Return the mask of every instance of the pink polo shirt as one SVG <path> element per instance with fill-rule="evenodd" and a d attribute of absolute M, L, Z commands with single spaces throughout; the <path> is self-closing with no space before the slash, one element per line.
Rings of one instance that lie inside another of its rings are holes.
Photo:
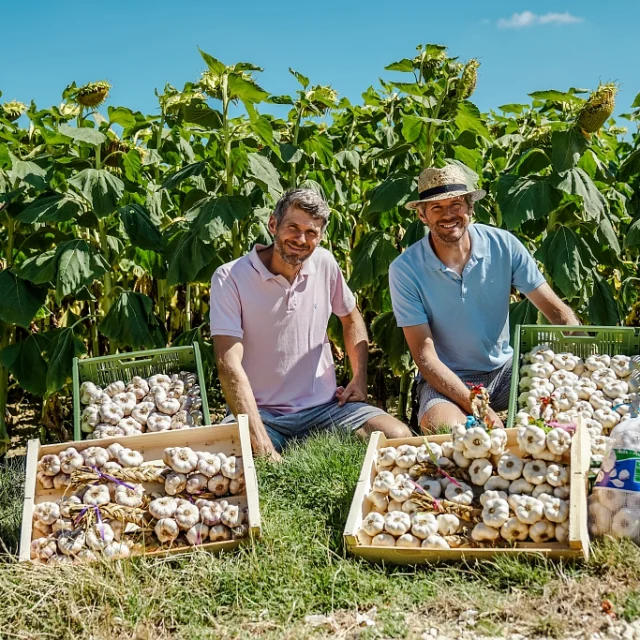
<path fill-rule="evenodd" d="M 327 326 L 332 312 L 341 317 L 347 315 L 355 308 L 355 299 L 347 284 L 333 255 L 325 249 L 317 248 L 303 264 L 298 275 L 291 285 L 282 275 L 275 275 L 265 267 L 257 253 L 265 245 L 257 245 L 250 253 L 217 269 L 212 278 L 210 309 L 211 334 L 241 337 L 244 348 L 243 367 L 249 379 L 258 407 L 276 414 L 293 413 L 329 402 L 335 397 L 336 387 L 335 369 L 327 332 Z"/>

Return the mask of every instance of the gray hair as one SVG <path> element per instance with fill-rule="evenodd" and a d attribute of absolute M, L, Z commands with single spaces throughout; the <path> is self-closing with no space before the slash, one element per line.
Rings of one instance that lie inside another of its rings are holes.
<path fill-rule="evenodd" d="M 322 220 L 322 229 L 325 229 L 329 220 L 330 210 L 325 200 L 315 190 L 309 189 L 298 188 L 287 191 L 279 200 L 274 210 L 273 215 L 279 224 L 290 207 L 292 207 L 300 209 L 314 218 Z"/>

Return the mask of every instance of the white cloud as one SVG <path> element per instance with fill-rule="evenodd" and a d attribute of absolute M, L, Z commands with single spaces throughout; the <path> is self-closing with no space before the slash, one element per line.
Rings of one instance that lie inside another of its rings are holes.
<path fill-rule="evenodd" d="M 571 14 L 567 12 L 561 13 L 552 12 L 545 14 L 539 15 L 529 11 L 525 11 L 521 13 L 515 13 L 509 18 L 502 18 L 497 21 L 498 28 L 521 28 L 548 24 L 563 25 L 583 22 L 583 18 Z"/>

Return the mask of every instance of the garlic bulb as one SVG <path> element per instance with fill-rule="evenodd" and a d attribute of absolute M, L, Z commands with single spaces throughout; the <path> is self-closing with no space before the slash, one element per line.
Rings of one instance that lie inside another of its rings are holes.
<path fill-rule="evenodd" d="M 245 515 L 243 510 L 239 506 L 235 505 L 228 505 L 223 511 L 221 515 L 221 522 L 225 525 L 230 528 L 236 527 L 244 522 Z"/>
<path fill-rule="evenodd" d="M 483 523 L 477 523 L 471 533 L 472 539 L 478 541 L 494 541 L 501 535 L 498 529 L 490 527 Z"/>
<path fill-rule="evenodd" d="M 546 434 L 542 429 L 534 425 L 530 425 L 525 427 L 521 438 L 523 450 L 530 454 L 534 455 L 540 452 L 545 448 L 546 442 Z"/>
<path fill-rule="evenodd" d="M 83 503 L 90 506 L 97 506 L 104 505 L 110 502 L 110 496 L 108 487 L 104 485 L 93 485 L 88 487 L 83 496 Z"/>
<path fill-rule="evenodd" d="M 388 494 L 390 490 L 395 484 L 395 478 L 393 474 L 389 471 L 380 471 L 374 480 L 373 485 L 373 489 L 378 492 L 384 494 Z"/>
<path fill-rule="evenodd" d="M 417 455 L 417 448 L 411 445 L 405 445 L 401 445 L 396 449 L 397 454 L 395 462 L 397 466 L 407 469 L 412 466 L 416 463 Z"/>
<path fill-rule="evenodd" d="M 480 497 L 480 502 L 483 507 L 486 505 L 487 501 L 498 498 L 502 499 L 506 501 L 508 500 L 508 495 L 505 491 L 489 490 L 485 490 Z"/>
<path fill-rule="evenodd" d="M 55 476 L 60 472 L 61 468 L 61 462 L 58 456 L 54 454 L 49 454 L 43 456 L 38 463 L 38 470 L 44 474 L 50 476 Z"/>
<path fill-rule="evenodd" d="M 509 505 L 506 499 L 498 498 L 492 498 L 494 499 L 487 500 L 482 511 L 482 519 L 484 524 L 490 527 L 499 528 L 509 519 Z"/>
<path fill-rule="evenodd" d="M 173 543 L 179 535 L 180 529 L 176 521 L 170 517 L 163 517 L 158 520 L 155 525 L 154 530 L 155 535 L 161 543 Z"/>
<path fill-rule="evenodd" d="M 524 464 L 522 475 L 526 481 L 534 485 L 542 484 L 546 480 L 547 466 L 543 460 L 534 460 Z"/>
<path fill-rule="evenodd" d="M 414 512 L 411 517 L 411 533 L 419 539 L 426 539 L 429 535 L 434 535 L 438 533 L 439 525 L 438 521 L 435 515 L 431 513 L 419 512 Z"/>
<path fill-rule="evenodd" d="M 207 486 L 209 491 L 213 493 L 214 495 L 219 497 L 223 496 L 227 494 L 229 490 L 230 482 L 229 478 L 226 477 L 221 474 L 217 474 L 208 480 Z"/>
<path fill-rule="evenodd" d="M 84 465 L 84 458 L 74 447 L 70 447 L 59 453 L 60 469 L 64 474 L 70 474 Z"/>
<path fill-rule="evenodd" d="M 383 546 L 388 547 L 395 546 L 396 540 L 394 536 L 390 534 L 386 533 L 380 533 L 372 538 L 372 546 Z"/>
<path fill-rule="evenodd" d="M 555 527 L 553 523 L 547 520 L 541 520 L 529 527 L 529 536 L 533 542 L 540 543 L 553 539 L 555 532 Z"/>
<path fill-rule="evenodd" d="M 35 520 L 45 525 L 51 525 L 60 518 L 61 515 L 59 506 L 56 502 L 46 501 L 36 505 L 33 512 L 33 516 Z"/>
<path fill-rule="evenodd" d="M 478 427 L 473 427 L 468 429 L 462 439 L 468 457 L 472 459 L 482 458 L 488 456 L 491 448 L 491 438 L 485 429 Z"/>
<path fill-rule="evenodd" d="M 184 474 L 171 471 L 165 478 L 165 491 L 169 496 L 173 496 L 182 492 L 186 489 L 187 476 Z"/>
<path fill-rule="evenodd" d="M 390 467 L 394 466 L 397 456 L 397 452 L 395 447 L 385 447 L 378 450 L 378 454 L 377 463 L 378 468 L 383 467 Z"/>
<path fill-rule="evenodd" d="M 114 541 L 115 535 L 113 530 L 110 525 L 103 522 L 104 523 L 95 523 L 89 527 L 86 533 L 86 544 L 89 549 L 101 551 L 108 545 Z"/>
<path fill-rule="evenodd" d="M 116 395 L 120 393 L 125 391 L 125 383 L 122 381 L 116 381 L 109 384 L 104 390 L 106 394 L 112 398 Z"/>
<path fill-rule="evenodd" d="M 200 508 L 200 516 L 203 523 L 210 527 L 221 523 L 221 517 L 223 512 L 226 507 L 218 502 L 210 502 Z"/>
<path fill-rule="evenodd" d="M 137 467 L 143 464 L 144 460 L 143 456 L 140 452 L 132 450 L 127 448 L 123 448 L 117 453 L 118 458 L 118 462 L 124 467 L 129 468 Z"/>
<path fill-rule="evenodd" d="M 380 533 L 384 530 L 385 522 L 384 516 L 379 513 L 371 512 L 364 519 L 362 523 L 362 528 L 364 532 L 368 535 L 373 537 Z"/>
<path fill-rule="evenodd" d="M 417 538 L 417 537 L 410 533 L 405 533 L 397 538 L 396 543 L 396 547 L 405 548 L 419 548 L 421 545 L 421 539 Z"/>
<path fill-rule="evenodd" d="M 513 542 L 516 541 L 522 541 L 526 540 L 529 534 L 529 526 L 523 523 L 516 517 L 510 517 L 502 526 L 500 530 L 500 534 L 505 540 Z"/>
<path fill-rule="evenodd" d="M 469 468 L 469 474 L 472 484 L 479 486 L 483 486 L 491 476 L 493 472 L 493 465 L 488 459 L 484 458 L 474 459 Z"/>
<path fill-rule="evenodd" d="M 85 545 L 85 533 L 78 529 L 73 531 L 64 531 L 58 536 L 57 541 L 59 551 L 66 555 L 76 555 Z"/>
<path fill-rule="evenodd" d="M 198 523 L 188 530 L 186 534 L 187 541 L 192 545 L 199 545 L 205 543 L 209 535 L 209 528 L 206 524 Z"/>
<path fill-rule="evenodd" d="M 500 458 L 497 465 L 497 471 L 500 477 L 508 481 L 513 481 L 520 477 L 524 466 L 522 459 L 518 456 L 512 453 L 505 453 Z"/>
<path fill-rule="evenodd" d="M 563 523 L 569 518 L 569 506 L 567 502 L 555 497 L 551 497 L 544 502 L 544 515 L 550 522 L 557 523 Z"/>
<path fill-rule="evenodd" d="M 389 492 L 389 498 L 398 502 L 404 502 L 410 498 L 414 490 L 414 484 L 412 480 L 399 476 L 396 480 L 396 482 Z"/>
<path fill-rule="evenodd" d="M 109 459 L 109 454 L 105 448 L 91 446 L 81 452 L 81 453 L 87 466 L 101 468 Z"/>
<path fill-rule="evenodd" d="M 385 516 L 385 522 L 384 527 L 387 532 L 396 537 L 408 532 L 411 526 L 411 518 L 408 514 L 401 511 L 392 511 Z"/>
<path fill-rule="evenodd" d="M 218 524 L 210 527 L 209 532 L 209 539 L 213 542 L 220 542 L 230 540 L 232 536 L 231 532 L 229 528 L 222 524 Z"/>
<path fill-rule="evenodd" d="M 471 487 L 463 482 L 457 483 L 459 484 L 450 483 L 445 490 L 445 498 L 452 502 L 463 505 L 470 505 L 473 500 L 473 491 Z"/>
<path fill-rule="evenodd" d="M 443 536 L 456 534 L 460 528 L 460 521 L 458 517 L 453 514 L 439 514 L 436 519 L 437 519 L 438 528 L 437 533 Z"/>
<path fill-rule="evenodd" d="M 232 480 L 240 478 L 243 474 L 243 466 L 242 459 L 235 456 L 229 456 L 226 460 L 222 462 L 221 466 L 221 470 L 222 475 Z"/>
<path fill-rule="evenodd" d="M 121 542 L 113 542 L 104 548 L 103 553 L 107 558 L 112 560 L 119 559 L 127 559 L 130 555 L 130 550 L 129 546 L 125 543 Z"/>
<path fill-rule="evenodd" d="M 200 521 L 200 512 L 197 506 L 184 501 L 183 503 L 179 505 L 174 514 L 174 518 L 181 530 L 188 530 Z"/>
<path fill-rule="evenodd" d="M 80 402 L 85 405 L 87 405 L 95 401 L 96 398 L 100 395 L 101 391 L 100 387 L 97 387 L 94 383 L 89 381 L 86 381 L 81 384 L 79 392 L 80 394 Z"/>
<path fill-rule="evenodd" d="M 141 401 L 149 392 L 149 385 L 147 381 L 143 378 L 139 376 L 134 376 L 131 381 L 126 387 L 126 391 L 133 393 L 137 401 Z"/>
<path fill-rule="evenodd" d="M 171 416 L 162 413 L 156 412 L 152 412 L 147 418 L 146 427 L 147 425 L 147 431 L 152 432 L 157 432 L 166 431 L 171 429 Z"/>
<path fill-rule="evenodd" d="M 626 507 L 620 509 L 613 517 L 611 521 L 611 533 L 614 537 L 623 538 L 621 537 L 630 538 L 636 540 L 640 537 L 640 520 L 637 510 Z"/>
<path fill-rule="evenodd" d="M 158 520 L 165 518 L 171 518 L 176 512 L 178 505 L 174 497 L 168 496 L 157 498 L 151 501 L 148 508 L 151 515 Z"/>
<path fill-rule="evenodd" d="M 52 489 L 54 486 L 54 476 L 48 475 L 41 471 L 38 471 L 36 475 L 37 480 L 41 486 L 45 489 Z"/>
<path fill-rule="evenodd" d="M 175 472 L 185 474 L 194 471 L 198 463 L 198 456 L 194 451 L 187 447 L 175 447 L 168 455 L 166 462 Z"/>
<path fill-rule="evenodd" d="M 544 515 L 544 504 L 538 499 L 526 495 L 521 497 L 516 507 L 515 512 L 516 517 L 524 524 L 530 525 L 534 524 L 542 519 Z"/>
<path fill-rule="evenodd" d="M 134 508 L 139 507 L 143 504 L 144 492 L 142 485 L 135 485 L 131 488 L 123 484 L 115 486 L 114 499 L 116 503 L 125 506 Z"/>

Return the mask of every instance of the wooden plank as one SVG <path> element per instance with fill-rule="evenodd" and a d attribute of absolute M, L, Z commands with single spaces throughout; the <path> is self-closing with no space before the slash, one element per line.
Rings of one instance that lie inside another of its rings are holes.
<path fill-rule="evenodd" d="M 72 445 L 80 452 L 92 446 L 106 447 L 115 442 L 120 442 L 124 445 L 143 454 L 145 464 L 162 463 L 164 449 L 171 446 L 188 446 L 197 451 L 220 452 L 230 455 L 243 456 L 246 489 L 241 495 L 223 497 L 230 503 L 247 510 L 247 521 L 251 537 L 260 537 L 261 525 L 257 480 L 251 448 L 247 415 L 240 415 L 236 423 L 206 426 L 190 429 L 144 434 L 140 436 L 114 437 L 41 446 L 38 440 L 30 440 L 27 453 L 27 469 L 19 561 L 29 560 L 32 535 L 32 515 L 35 504 L 49 500 L 53 501 L 73 492 L 69 489 L 44 489 L 36 482 L 37 464 L 42 455 L 61 452 Z M 244 539 L 208 543 L 194 547 L 185 545 L 148 551 L 145 555 L 162 555 L 184 553 L 199 549 L 216 552 L 235 548 L 249 539 Z M 164 485 L 157 483 L 142 483 L 147 493 L 161 491 Z"/>
<path fill-rule="evenodd" d="M 563 462 L 571 465 L 570 530 L 568 543 L 553 542 L 541 544 L 531 542 L 519 543 L 515 547 L 477 549 L 467 548 L 444 550 L 387 548 L 360 544 L 357 535 L 362 520 L 370 511 L 370 505 L 365 498 L 369 491 L 375 474 L 375 463 L 378 450 L 385 446 L 397 447 L 402 444 L 421 445 L 426 441 L 440 444 L 451 439 L 450 434 L 394 439 L 387 440 L 382 433 L 377 432 L 372 435 L 354 495 L 344 533 L 345 543 L 350 552 L 371 562 L 385 562 L 395 564 L 419 564 L 466 559 L 487 559 L 506 554 L 538 554 L 551 558 L 584 559 L 588 557 L 589 542 L 586 515 L 587 478 L 590 454 L 588 437 L 582 424 L 579 424 L 570 451 L 563 458 Z M 507 449 L 519 451 L 517 440 L 517 429 L 507 429 Z M 374 436 L 380 434 L 373 445 Z"/>
<path fill-rule="evenodd" d="M 258 495 L 258 485 L 250 438 L 248 414 L 240 414 L 237 416 L 241 450 L 244 468 L 247 500 L 248 504 L 248 524 L 252 535 L 258 537 L 260 533 L 261 520 Z"/>
<path fill-rule="evenodd" d="M 378 449 L 382 447 L 380 440 L 386 440 L 382 432 L 376 431 L 371 435 L 352 502 L 344 531 L 344 535 L 348 546 L 357 545 L 356 535 L 362 521 L 363 515 L 363 506 L 365 502 L 365 498 L 369 491 L 371 480 L 371 473 L 375 463 Z"/>
<path fill-rule="evenodd" d="M 578 422 L 576 432 L 572 440 L 571 460 L 569 536 L 568 540 L 570 548 L 580 550 L 586 560 L 589 556 L 590 546 L 588 528 L 587 494 L 588 490 L 588 476 L 590 465 L 590 437 L 581 418 Z"/>
<path fill-rule="evenodd" d="M 19 556 L 19 561 L 25 561 L 30 559 L 30 548 L 32 536 L 32 529 L 33 511 L 35 506 L 37 469 L 39 457 L 40 443 L 36 438 L 28 441 L 27 449 L 23 510 L 21 528 L 21 534 Z"/>

